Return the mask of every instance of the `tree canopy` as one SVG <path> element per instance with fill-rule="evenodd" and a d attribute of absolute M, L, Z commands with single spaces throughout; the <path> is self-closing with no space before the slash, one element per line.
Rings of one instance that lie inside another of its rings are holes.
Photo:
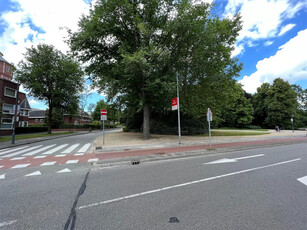
<path fill-rule="evenodd" d="M 48 129 L 48 133 L 51 133 L 51 129 L 53 109 L 55 108 L 64 112 L 73 113 L 77 111 L 78 107 L 78 101 L 79 93 L 83 87 L 83 72 L 79 64 L 72 57 L 65 55 L 50 45 L 41 44 L 36 47 L 28 48 L 24 56 L 24 60 L 19 63 L 16 73 L 16 79 L 29 91 L 30 95 L 40 100 L 45 101 L 48 106 Z"/>
<path fill-rule="evenodd" d="M 194 4 L 192 0 L 175 1 L 171 0 L 135 0 L 131 1 L 123 0 L 99 0 L 87 16 L 83 16 L 79 23 L 79 31 L 70 33 L 69 43 L 72 50 L 82 61 L 88 64 L 86 71 L 91 74 L 93 81 L 108 95 L 109 99 L 115 96 L 121 96 L 126 104 L 134 113 L 143 111 L 143 133 L 145 138 L 149 138 L 150 132 L 149 126 L 150 114 L 154 111 L 164 110 L 169 106 L 171 98 L 175 96 L 176 73 L 180 77 L 180 90 L 194 90 L 196 94 L 200 88 L 203 94 L 204 90 L 210 88 L 216 93 L 219 82 L 224 82 L 223 87 L 236 76 L 241 68 L 236 59 L 231 58 L 231 53 L 237 35 L 241 27 L 240 17 L 237 15 L 233 18 L 220 19 L 211 13 L 211 6 L 207 4 Z M 194 98 L 183 100 L 183 112 L 190 110 L 188 101 Z M 205 113 L 207 104 L 203 103 L 203 111 L 194 113 Z M 194 93 L 191 97 L 195 97 Z"/>

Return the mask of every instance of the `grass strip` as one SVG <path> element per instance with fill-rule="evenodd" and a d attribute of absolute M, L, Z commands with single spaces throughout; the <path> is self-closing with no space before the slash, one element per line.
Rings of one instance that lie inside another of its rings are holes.
<path fill-rule="evenodd" d="M 25 134 L 17 135 L 15 136 L 15 140 L 31 139 L 34 138 L 44 137 L 53 136 L 69 134 L 74 133 L 72 132 L 63 132 L 59 133 L 50 133 L 52 134 L 45 133 L 29 134 Z M 3 137 L 0 137 L 0 142 L 9 141 L 11 141 L 12 136 L 7 136 Z"/>

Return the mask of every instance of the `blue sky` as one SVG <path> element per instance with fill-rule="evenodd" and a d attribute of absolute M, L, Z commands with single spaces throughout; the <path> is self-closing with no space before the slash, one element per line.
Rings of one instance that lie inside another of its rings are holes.
<path fill-rule="evenodd" d="M 307 89 L 307 0 L 194 0 L 198 1 L 204 1 L 215 4 L 215 13 L 221 17 L 230 17 L 240 11 L 243 22 L 243 27 L 239 35 L 232 55 L 245 65 L 238 80 L 247 92 L 252 93 L 264 82 L 272 83 L 275 78 L 280 77 L 292 84 L 299 84 L 303 89 Z M 89 13 L 89 0 L 1 0 L 0 7 L 0 51 L 4 54 L 4 58 L 16 65 L 22 58 L 26 48 L 41 42 L 53 45 L 62 52 L 66 52 L 68 48 L 64 41 L 67 36 L 65 27 L 76 30 L 80 15 Z M 105 97 L 94 89 L 88 99 L 86 104 L 95 103 Z M 46 109 L 46 105 L 34 98 L 30 98 L 32 108 Z"/>

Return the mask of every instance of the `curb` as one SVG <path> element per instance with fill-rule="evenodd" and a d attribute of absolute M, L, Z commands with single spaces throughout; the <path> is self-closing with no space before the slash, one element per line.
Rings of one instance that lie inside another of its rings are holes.
<path fill-rule="evenodd" d="M 142 163 L 167 160 L 184 158 L 193 157 L 198 157 L 223 153 L 229 152 L 229 153 L 246 150 L 255 149 L 260 149 L 264 148 L 295 144 L 306 143 L 305 141 L 298 141 L 294 142 L 287 142 L 273 143 L 261 145 L 256 145 L 246 146 L 214 149 L 212 150 L 206 149 L 190 151 L 183 152 L 179 152 L 160 154 L 153 154 L 142 156 L 129 157 L 104 160 L 101 160 L 92 165 L 97 169 L 102 169 L 108 167 L 117 166 L 121 166 L 138 165 Z"/>

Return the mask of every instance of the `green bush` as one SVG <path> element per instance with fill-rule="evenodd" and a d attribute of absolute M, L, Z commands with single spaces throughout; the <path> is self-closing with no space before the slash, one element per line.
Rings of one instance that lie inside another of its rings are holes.
<path fill-rule="evenodd" d="M 15 131 L 17 135 L 18 134 L 33 133 L 42 132 L 46 132 L 48 131 L 48 127 L 46 126 L 31 126 L 29 127 L 16 127 Z"/>

